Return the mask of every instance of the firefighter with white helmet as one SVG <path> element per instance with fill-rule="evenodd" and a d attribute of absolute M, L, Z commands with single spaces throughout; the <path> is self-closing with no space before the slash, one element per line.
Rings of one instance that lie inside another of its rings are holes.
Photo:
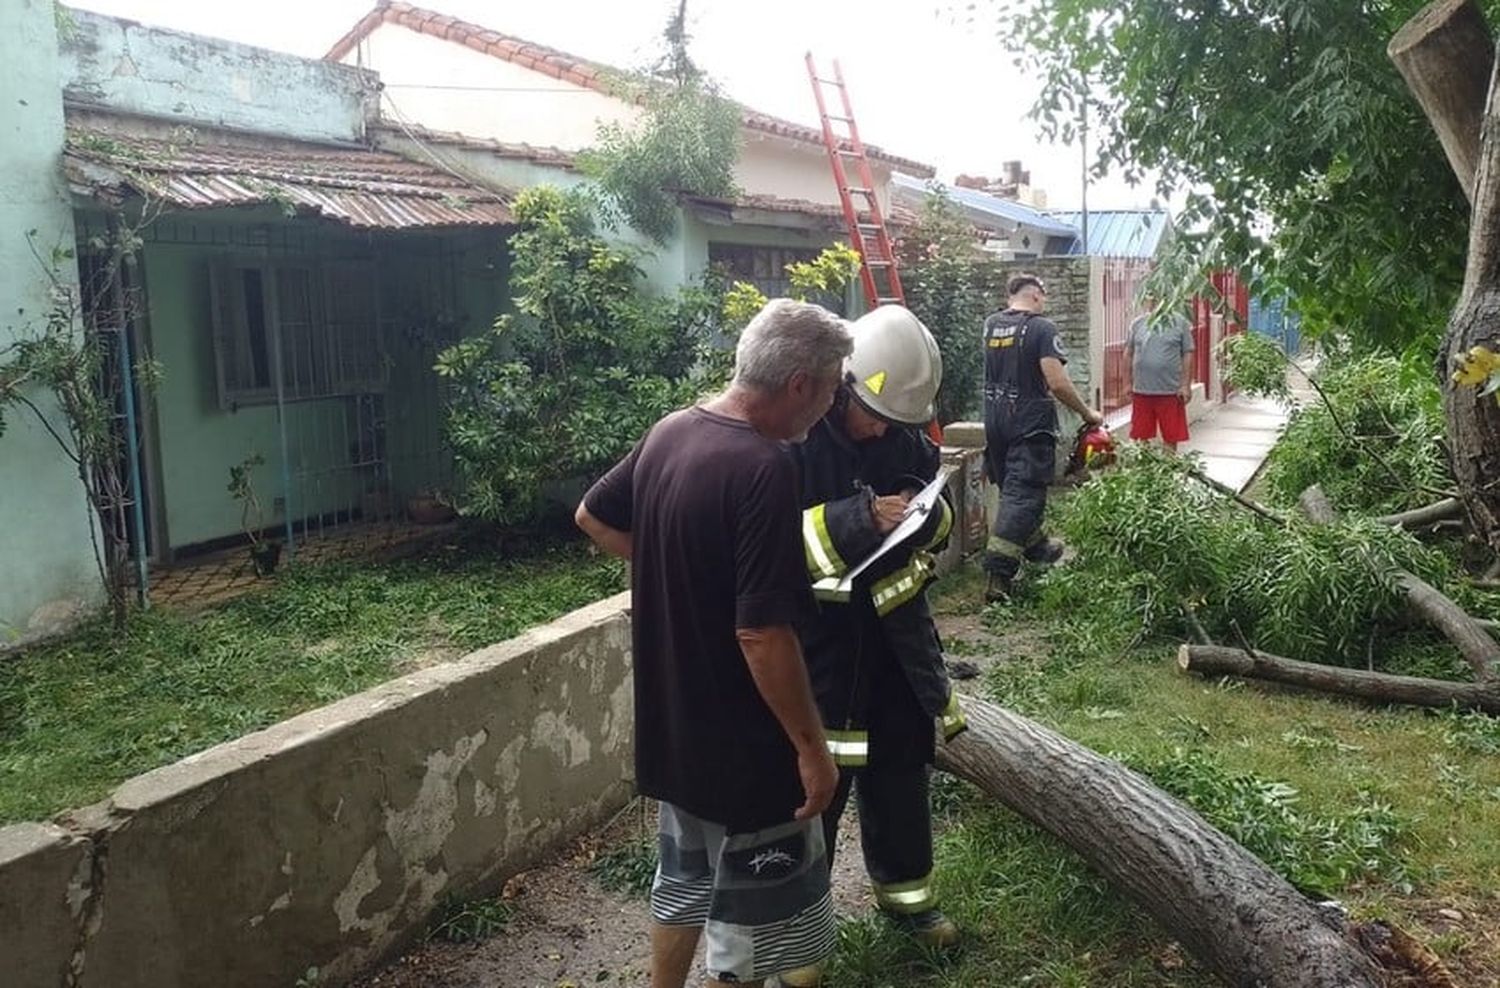
<path fill-rule="evenodd" d="M 837 794 L 823 818 L 831 862 L 839 822 L 856 776 L 862 848 L 878 906 L 900 925 L 930 945 L 947 946 L 957 942 L 958 930 L 938 909 L 934 893 L 929 782 L 935 720 L 949 738 L 965 728 L 950 682 L 924 590 L 935 575 L 931 552 L 945 541 L 953 524 L 953 508 L 941 497 L 921 529 L 862 573 L 847 595 L 836 592 L 838 580 L 872 553 L 904 517 L 910 497 L 936 476 L 940 453 L 924 434 L 942 378 L 942 354 L 927 328 L 905 307 L 885 304 L 852 323 L 854 348 L 832 408 L 793 450 L 800 467 L 805 551 L 819 607 L 797 627 L 834 759 L 843 767 Z M 783 985 L 818 985 L 818 971 L 805 970 L 782 975 Z"/>

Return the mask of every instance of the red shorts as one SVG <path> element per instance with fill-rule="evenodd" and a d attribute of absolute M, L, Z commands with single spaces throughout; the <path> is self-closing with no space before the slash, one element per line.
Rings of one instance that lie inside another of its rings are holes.
<path fill-rule="evenodd" d="M 1147 440 L 1155 437 L 1159 427 L 1162 440 L 1171 443 L 1182 442 L 1189 438 L 1185 404 L 1178 394 L 1163 395 L 1132 393 L 1130 439 Z"/>

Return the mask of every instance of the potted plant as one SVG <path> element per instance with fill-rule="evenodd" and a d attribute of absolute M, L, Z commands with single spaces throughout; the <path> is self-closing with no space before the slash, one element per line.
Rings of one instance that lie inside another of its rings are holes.
<path fill-rule="evenodd" d="M 262 537 L 263 525 L 263 509 L 252 485 L 251 474 L 253 468 L 264 464 L 264 458 L 258 453 L 253 453 L 241 463 L 230 468 L 229 493 L 242 504 L 241 527 L 249 541 L 249 552 L 253 569 L 256 575 L 262 577 L 271 575 L 277 567 L 283 544 L 279 540 Z M 253 527 L 251 523 L 252 514 L 254 519 Z"/>

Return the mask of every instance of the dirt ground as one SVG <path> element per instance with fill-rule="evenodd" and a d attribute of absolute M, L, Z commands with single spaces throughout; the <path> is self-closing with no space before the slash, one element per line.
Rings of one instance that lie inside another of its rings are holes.
<path fill-rule="evenodd" d="M 484 942 L 458 945 L 435 941 L 423 944 L 357 986 L 361 988 L 579 988 L 590 985 L 644 985 L 648 983 L 647 901 L 604 890 L 588 868 L 602 850 L 654 832 L 654 805 L 636 802 L 607 827 L 573 843 L 556 861 L 512 878 L 502 894 L 513 911 L 504 930 Z M 835 860 L 834 897 L 839 915 L 853 915 L 874 907 L 859 857 L 857 821 L 852 811 L 846 815 Z"/>
<path fill-rule="evenodd" d="M 583 988 L 590 985 L 644 985 L 648 984 L 647 902 L 605 890 L 588 868 L 603 850 L 654 833 L 654 807 L 636 802 L 609 825 L 575 842 L 551 863 L 512 878 L 502 894 L 512 911 L 504 931 L 480 943 L 456 944 L 434 941 L 420 945 L 356 986 L 360 988 Z M 851 807 L 842 820 L 833 876 L 834 907 L 840 916 L 860 915 L 875 908 L 860 856 L 857 818 Z M 985 666 L 997 660 L 1002 647 L 972 613 L 938 614 L 937 624 L 950 653 Z M 1007 649 L 1026 643 L 1005 642 Z"/>

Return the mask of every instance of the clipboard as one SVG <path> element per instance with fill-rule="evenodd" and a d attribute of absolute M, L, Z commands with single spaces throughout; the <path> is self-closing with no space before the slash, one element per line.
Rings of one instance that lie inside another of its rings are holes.
<path fill-rule="evenodd" d="M 854 580 L 879 559 L 898 546 L 917 531 L 926 523 L 928 515 L 937 504 L 950 476 L 954 471 L 953 466 L 944 466 L 938 472 L 935 478 L 915 496 L 909 504 L 904 518 L 869 556 L 843 576 L 833 588 L 834 592 L 845 596 L 852 591 Z"/>

